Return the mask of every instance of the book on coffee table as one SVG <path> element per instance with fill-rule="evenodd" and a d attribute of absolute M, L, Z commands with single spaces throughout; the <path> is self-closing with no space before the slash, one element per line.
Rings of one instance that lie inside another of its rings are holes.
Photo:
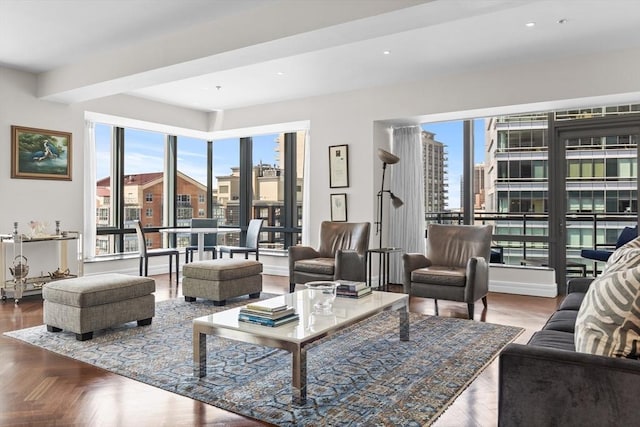
<path fill-rule="evenodd" d="M 289 307 L 285 304 L 283 304 L 278 300 L 275 301 L 271 300 L 266 300 L 264 301 L 260 301 L 253 303 L 248 304 L 245 306 L 247 309 L 264 312 L 271 313 L 279 311 L 285 310 Z"/>
<path fill-rule="evenodd" d="M 278 319 L 271 319 L 260 316 L 256 316 L 240 313 L 238 319 L 241 322 L 255 324 L 265 326 L 274 327 L 278 326 L 295 321 L 299 319 L 299 315 L 295 313 L 286 316 Z"/>
<path fill-rule="evenodd" d="M 372 290 L 370 287 L 366 287 L 355 291 L 339 290 L 339 288 L 335 294 L 339 297 L 356 298 L 360 298 L 372 294 Z"/>
<path fill-rule="evenodd" d="M 269 312 L 258 310 L 254 310 L 247 307 L 242 307 L 240 310 L 240 314 L 251 316 L 261 317 L 262 318 L 276 320 L 290 315 L 295 313 L 294 307 L 288 307 L 284 310 L 281 310 L 273 312 Z"/>

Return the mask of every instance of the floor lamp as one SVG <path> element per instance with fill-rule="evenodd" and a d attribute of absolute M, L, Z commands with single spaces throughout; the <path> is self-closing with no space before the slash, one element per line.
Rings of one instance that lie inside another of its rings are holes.
<path fill-rule="evenodd" d="M 403 205 L 403 201 L 395 195 L 389 190 L 384 190 L 385 174 L 387 165 L 398 163 L 400 159 L 399 157 L 385 150 L 379 148 L 377 152 L 379 158 L 383 163 L 382 177 L 381 190 L 377 193 L 378 209 L 378 217 L 376 223 L 376 233 L 379 234 L 379 248 L 382 248 L 382 239 L 383 217 L 383 194 L 388 193 L 390 197 L 393 208 L 398 208 Z"/>

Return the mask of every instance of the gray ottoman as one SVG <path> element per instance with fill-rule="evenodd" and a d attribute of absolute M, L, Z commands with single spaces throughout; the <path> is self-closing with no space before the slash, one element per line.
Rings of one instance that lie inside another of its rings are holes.
<path fill-rule="evenodd" d="M 198 298 L 213 300 L 215 305 L 220 306 L 225 304 L 227 299 L 248 294 L 250 298 L 258 298 L 262 289 L 262 265 L 259 261 L 234 259 L 215 259 L 193 262 L 183 266 L 183 294 L 186 301 L 194 301 Z"/>
<path fill-rule="evenodd" d="M 77 340 L 83 341 L 93 338 L 93 331 L 110 327 L 136 320 L 139 326 L 150 325 L 155 312 L 155 280 L 150 278 L 113 273 L 81 277 L 50 282 L 43 287 L 42 293 L 44 301 L 43 316 L 48 332 L 58 332 L 62 330 L 74 332 Z"/>

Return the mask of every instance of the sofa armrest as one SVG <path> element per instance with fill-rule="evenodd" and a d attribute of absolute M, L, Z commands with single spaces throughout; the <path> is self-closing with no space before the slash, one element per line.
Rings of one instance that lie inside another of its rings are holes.
<path fill-rule="evenodd" d="M 360 254 L 356 251 L 346 250 L 336 250 L 335 261 L 334 279 L 338 280 L 366 281 L 366 254 Z"/>
<path fill-rule="evenodd" d="M 591 283 L 595 279 L 592 277 L 581 277 L 577 278 L 572 278 L 567 281 L 567 292 L 568 294 L 576 292 L 586 293 Z"/>
<path fill-rule="evenodd" d="M 503 427 L 510 426 L 540 426 L 563 425 L 598 426 L 609 425 L 613 422 L 617 425 L 637 425 L 637 400 L 640 393 L 640 362 L 636 360 L 598 356 L 556 349 L 516 344 L 509 344 L 501 352 L 499 362 L 499 398 L 498 425 Z"/>

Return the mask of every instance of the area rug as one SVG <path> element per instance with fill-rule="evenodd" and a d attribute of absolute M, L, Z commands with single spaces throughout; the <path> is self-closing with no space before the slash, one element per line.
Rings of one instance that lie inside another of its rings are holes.
<path fill-rule="evenodd" d="M 410 314 L 410 342 L 399 342 L 398 314 L 393 312 L 382 313 L 313 344 L 307 352 L 308 400 L 306 406 L 298 407 L 291 405 L 291 355 L 284 351 L 212 337 L 207 338 L 207 376 L 201 379 L 193 378 L 192 345 L 192 319 L 240 304 L 246 304 L 246 298 L 225 307 L 215 307 L 209 302 L 188 303 L 180 299 L 158 302 L 152 325 L 138 328 L 135 322 L 95 333 L 92 341 L 79 342 L 71 332 L 50 333 L 42 326 L 4 333 L 9 336 L 127 377 L 252 418 L 282 426 L 329 425 L 430 425 L 504 347 L 523 331 L 519 328 L 460 319 Z"/>

